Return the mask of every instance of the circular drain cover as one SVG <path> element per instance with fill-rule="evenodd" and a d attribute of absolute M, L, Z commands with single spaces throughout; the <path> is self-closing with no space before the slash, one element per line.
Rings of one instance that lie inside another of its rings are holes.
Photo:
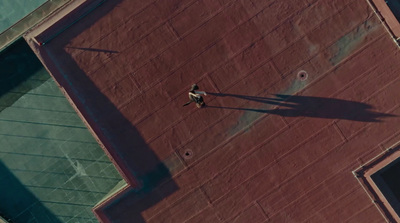
<path fill-rule="evenodd" d="M 193 155 L 193 151 L 189 149 L 187 150 L 185 150 L 183 154 L 183 156 L 185 159 L 189 159 L 192 158 Z"/>
<path fill-rule="evenodd" d="M 297 77 L 300 81 L 303 81 L 307 79 L 308 77 L 308 73 L 306 71 L 302 70 L 298 72 Z"/>

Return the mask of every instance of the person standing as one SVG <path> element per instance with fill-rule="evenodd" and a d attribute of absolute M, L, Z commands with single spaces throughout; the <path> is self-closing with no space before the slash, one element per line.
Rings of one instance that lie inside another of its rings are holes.
<path fill-rule="evenodd" d="M 196 91 L 200 88 L 196 85 L 198 84 L 193 84 L 188 94 L 190 101 L 184 104 L 183 106 L 186 106 L 193 102 L 195 102 L 197 107 L 200 108 L 205 106 L 205 103 L 202 96 L 200 95 L 207 95 L 206 92 L 202 91 Z"/>

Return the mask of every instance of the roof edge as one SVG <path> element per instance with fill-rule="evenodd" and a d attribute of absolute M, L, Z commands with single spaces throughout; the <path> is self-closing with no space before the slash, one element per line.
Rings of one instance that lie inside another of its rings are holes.
<path fill-rule="evenodd" d="M 43 46 L 49 42 L 87 14 L 96 7 L 100 6 L 105 0 L 76 0 L 67 4 L 58 11 L 42 21 L 23 35 L 23 37 L 42 63 L 51 76 L 55 81 L 57 85 L 89 130 L 116 168 L 126 183 L 119 189 L 102 200 L 91 209 L 100 222 L 106 223 L 111 222 L 103 212 L 103 208 L 112 202 L 124 195 L 126 191 L 136 188 L 140 185 L 135 177 L 130 174 L 128 170 L 123 164 L 124 163 L 114 151 L 111 143 L 109 143 L 99 127 L 94 123 L 96 123 L 85 110 L 83 104 L 69 93 L 70 90 L 68 86 L 63 87 L 63 84 L 59 82 L 61 75 L 60 71 L 57 69 L 57 65 L 53 63 Z"/>

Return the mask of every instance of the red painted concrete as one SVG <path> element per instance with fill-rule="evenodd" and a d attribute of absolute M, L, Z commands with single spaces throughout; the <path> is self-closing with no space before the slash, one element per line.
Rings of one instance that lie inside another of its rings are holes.
<path fill-rule="evenodd" d="M 219 0 L 174 0 L 162 1 L 120 0 L 106 2 L 92 11 L 87 7 L 76 11 L 92 12 L 52 39 L 47 39 L 60 28 L 59 23 L 42 32 L 27 34 L 26 38 L 46 66 L 80 111 L 124 176 L 132 186 L 96 208 L 96 213 L 106 222 L 378 222 L 385 221 L 351 171 L 381 152 L 390 143 L 399 141 L 400 101 L 398 72 L 400 68 L 398 48 L 366 1 L 334 0 L 283 1 L 273 0 Z M 196 83 L 209 94 L 204 97 L 207 107 L 198 110 L 194 105 L 181 107 L 188 100 L 187 93 L 192 83 Z M 41 47 L 29 40 L 33 37 L 48 42 Z M 299 78 L 299 72 L 307 73 L 307 78 Z M 72 12 L 68 18 L 77 18 Z"/>

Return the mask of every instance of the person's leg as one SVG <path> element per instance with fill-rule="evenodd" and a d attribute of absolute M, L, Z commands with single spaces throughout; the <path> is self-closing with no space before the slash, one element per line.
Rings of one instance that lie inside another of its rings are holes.
<path fill-rule="evenodd" d="M 205 104 L 203 98 L 203 96 L 202 98 L 201 96 L 197 98 L 196 102 L 196 106 L 199 108 L 203 107 Z"/>

